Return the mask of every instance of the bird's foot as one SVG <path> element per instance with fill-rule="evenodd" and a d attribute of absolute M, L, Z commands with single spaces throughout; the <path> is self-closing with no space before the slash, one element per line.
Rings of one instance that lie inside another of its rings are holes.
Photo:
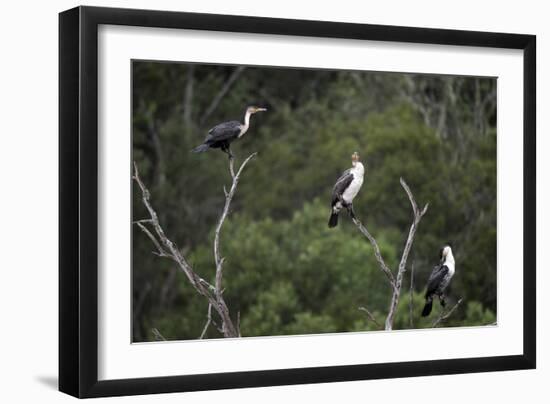
<path fill-rule="evenodd" d="M 228 159 L 230 160 L 234 159 L 234 156 L 232 152 L 229 148 L 222 150 L 228 155 Z"/>

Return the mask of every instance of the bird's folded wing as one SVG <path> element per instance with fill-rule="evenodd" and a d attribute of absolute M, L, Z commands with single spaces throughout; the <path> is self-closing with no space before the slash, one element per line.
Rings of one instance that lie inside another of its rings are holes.
<path fill-rule="evenodd" d="M 228 122 L 225 122 L 215 126 L 209 130 L 208 134 L 205 139 L 205 141 L 220 141 L 230 139 L 238 136 L 241 130 L 241 126 L 240 122 L 236 121 L 232 121 Z"/>
<path fill-rule="evenodd" d="M 428 284 L 427 289 L 428 293 L 435 292 L 442 281 L 449 272 L 449 268 L 445 265 L 437 265 L 433 270 L 428 280 Z"/>
<path fill-rule="evenodd" d="M 343 193 L 353 180 L 353 175 L 350 171 L 348 168 L 337 181 L 334 186 L 333 189 L 333 196 L 339 196 L 343 194 Z"/>

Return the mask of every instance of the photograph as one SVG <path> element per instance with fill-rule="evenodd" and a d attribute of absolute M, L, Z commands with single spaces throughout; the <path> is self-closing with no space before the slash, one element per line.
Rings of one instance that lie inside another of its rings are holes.
<path fill-rule="evenodd" d="M 263 337 L 418 330 L 433 332 L 445 327 L 497 327 L 497 77 L 490 77 L 294 67 L 236 65 L 137 59 L 131 61 L 131 90 L 132 166 L 127 168 L 131 188 L 132 338 L 133 343 L 207 339 Z"/>

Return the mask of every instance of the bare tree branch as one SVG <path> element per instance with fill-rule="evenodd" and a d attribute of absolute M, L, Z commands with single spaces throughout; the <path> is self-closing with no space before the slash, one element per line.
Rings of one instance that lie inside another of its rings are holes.
<path fill-rule="evenodd" d="M 402 284 L 403 276 L 406 270 L 406 264 L 410 250 L 412 246 L 417 228 L 421 220 L 428 208 L 429 204 L 425 205 L 421 212 L 419 209 L 413 195 L 410 189 L 402 177 L 400 178 L 400 182 L 408 196 L 412 207 L 414 216 L 405 245 L 399 265 L 396 280 L 389 312 L 385 324 L 385 330 L 391 330 L 393 326 L 393 323 L 399 300 Z"/>
<path fill-rule="evenodd" d="M 377 326 L 382 329 L 382 325 L 378 322 L 372 313 L 365 307 L 361 306 L 362 307 L 358 307 L 358 310 L 362 311 L 366 313 L 368 318 Z"/>
<path fill-rule="evenodd" d="M 406 193 L 411 204 L 414 216 L 404 248 L 398 268 L 396 277 L 386 264 L 380 252 L 380 249 L 375 238 L 371 235 L 363 224 L 352 214 L 352 220 L 358 229 L 370 242 L 374 249 L 376 259 L 380 267 L 381 271 L 385 274 L 392 289 L 392 296 L 389 311 L 385 321 L 385 330 L 392 330 L 396 310 L 399 300 L 403 280 L 403 276 L 406 271 L 406 264 L 413 242 L 416 231 L 420 221 L 428 208 L 428 204 L 420 211 L 410 189 L 404 180 L 400 177 L 400 182 Z"/>
<path fill-rule="evenodd" d="M 166 341 L 166 340 L 162 334 L 161 334 L 157 328 L 152 328 L 151 330 L 155 338 L 155 340 L 160 341 Z"/>
<path fill-rule="evenodd" d="M 212 305 L 210 304 L 208 305 L 207 318 L 207 322 L 206 322 L 201 334 L 199 337 L 199 339 L 203 339 L 206 333 L 206 332 L 212 321 L 211 310 L 212 312 Z"/>
<path fill-rule="evenodd" d="M 220 236 L 222 227 L 228 214 L 230 205 L 235 194 L 242 171 L 248 163 L 257 153 L 253 153 L 242 163 L 237 173 L 235 175 L 233 166 L 234 162 L 234 158 L 230 158 L 229 163 L 232 180 L 232 185 L 229 191 L 225 192 L 225 204 L 215 230 L 214 245 L 214 255 L 216 267 L 215 288 L 215 293 L 216 299 L 222 311 L 227 310 L 227 306 L 225 303 L 223 296 L 223 288 L 222 284 L 223 278 L 223 265 L 226 259 L 220 255 Z M 222 328 L 225 334 L 228 332 L 238 337 L 238 331 L 232 322 L 228 323 L 222 322 Z M 223 314 L 229 317 L 229 312 Z M 226 326 L 230 328 L 230 330 L 225 330 Z"/>
<path fill-rule="evenodd" d="M 385 274 L 389 281 L 393 290 L 395 286 L 395 280 L 392 272 L 386 264 L 381 254 L 380 249 L 375 238 L 373 237 L 367 229 L 356 217 L 352 217 L 352 220 L 359 230 L 370 242 L 374 249 L 375 256 L 379 264 L 381 271 Z"/>
<path fill-rule="evenodd" d="M 229 163 L 232 180 L 230 191 L 225 193 L 225 204 L 221 215 L 216 227 L 214 243 L 214 255 L 216 268 L 215 287 L 198 275 L 175 244 L 166 236 L 162 227 L 159 222 L 157 214 L 150 202 L 150 193 L 140 178 L 137 164 L 134 162 L 134 174 L 133 178 L 137 183 L 141 191 L 143 203 L 151 218 L 135 222 L 140 228 L 153 242 L 158 251 L 157 255 L 171 258 L 178 266 L 198 293 L 207 299 L 210 306 L 216 310 L 221 320 L 221 331 L 225 337 L 239 337 L 239 331 L 231 319 L 229 310 L 223 296 L 223 264 L 225 259 L 220 256 L 220 232 L 228 214 L 231 202 L 235 194 L 241 173 L 247 164 L 257 153 L 252 153 L 241 165 L 235 175 L 233 166 L 234 162 L 232 158 Z M 143 223 L 150 223 L 156 234 L 156 238 Z"/>
<path fill-rule="evenodd" d="M 227 93 L 233 84 L 240 75 L 245 69 L 245 66 L 238 66 L 232 73 L 225 83 L 221 90 L 218 93 L 209 106 L 206 111 L 201 118 L 199 123 L 202 126 L 210 116 L 216 109 L 223 98 Z"/>
<path fill-rule="evenodd" d="M 150 238 L 157 249 L 157 250 L 156 254 L 160 256 L 170 256 L 165 253 L 160 244 L 150 231 L 148 229 L 145 225 L 143 225 L 141 221 L 136 222 L 136 223 L 145 234 Z"/>
<path fill-rule="evenodd" d="M 442 311 L 437 319 L 436 318 L 432 324 L 432 328 L 436 328 L 441 322 L 443 322 L 449 318 L 455 310 L 456 310 L 463 300 L 461 297 L 457 302 L 448 312 Z"/>
<path fill-rule="evenodd" d="M 161 242 L 167 249 L 165 253 L 177 263 L 179 264 L 180 268 L 185 274 L 192 285 L 196 287 L 196 276 L 192 268 L 185 259 L 171 240 L 168 239 L 163 230 L 159 222 L 157 213 L 152 207 L 149 200 L 150 198 L 150 193 L 141 180 L 139 176 L 137 165 L 134 162 L 134 174 L 133 178 L 138 184 L 141 190 L 143 203 L 149 213 L 151 222 L 150 222 Z"/>

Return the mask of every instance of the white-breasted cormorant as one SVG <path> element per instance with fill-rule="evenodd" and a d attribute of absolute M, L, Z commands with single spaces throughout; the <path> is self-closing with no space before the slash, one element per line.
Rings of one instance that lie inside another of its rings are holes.
<path fill-rule="evenodd" d="M 442 306 L 445 307 L 445 300 L 444 291 L 448 286 L 455 272 L 455 262 L 451 247 L 450 245 L 445 245 L 440 252 L 440 263 L 434 267 L 429 277 L 425 296 L 426 302 L 422 312 L 422 316 L 425 317 L 431 313 L 432 309 L 432 305 L 434 297 L 438 297 Z"/>
<path fill-rule="evenodd" d="M 350 214 L 354 217 L 353 205 L 352 204 L 353 200 L 358 193 L 363 183 L 364 174 L 365 170 L 363 165 L 359 160 L 359 156 L 356 151 L 352 156 L 352 167 L 344 172 L 337 181 L 333 188 L 331 204 L 331 213 L 328 225 L 330 227 L 336 227 L 338 223 L 338 216 L 341 210 L 345 208 L 349 210 Z"/>
<path fill-rule="evenodd" d="M 244 119 L 244 123 L 237 121 L 230 121 L 219 124 L 210 129 L 203 143 L 192 150 L 192 152 L 201 153 L 206 151 L 211 148 L 219 148 L 231 157 L 232 155 L 230 148 L 230 144 L 235 140 L 243 136 L 247 131 L 249 127 L 251 115 L 262 111 L 266 111 L 267 109 L 254 106 L 249 106 L 246 110 Z"/>

